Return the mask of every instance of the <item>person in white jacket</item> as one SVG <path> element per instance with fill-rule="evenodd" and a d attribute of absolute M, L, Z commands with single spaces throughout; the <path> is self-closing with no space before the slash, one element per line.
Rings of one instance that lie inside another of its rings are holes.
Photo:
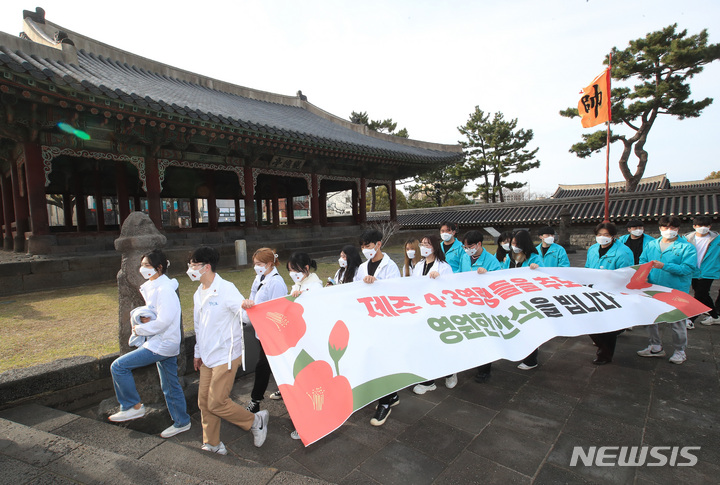
<path fill-rule="evenodd" d="M 440 241 L 439 237 L 432 235 L 427 235 L 422 238 L 419 247 L 422 260 L 415 265 L 412 275 L 414 277 L 421 277 L 426 276 L 435 279 L 445 275 L 453 275 L 453 268 L 445 261 L 445 254 L 440 245 Z M 418 384 L 413 387 L 413 393 L 421 395 L 436 389 L 435 381 L 431 380 Z M 453 374 L 445 377 L 446 387 L 450 389 L 454 388 L 457 384 L 457 374 Z"/>
<path fill-rule="evenodd" d="M 194 352 L 194 369 L 200 373 L 198 397 L 203 433 L 203 450 L 225 455 L 227 451 L 220 439 L 220 419 L 224 419 L 253 434 L 255 447 L 260 447 L 266 440 L 269 415 L 265 410 L 254 414 L 229 398 L 238 368 L 243 362 L 244 353 L 243 332 L 241 322 L 243 297 L 233 284 L 223 279 L 215 272 L 219 259 L 219 251 L 210 247 L 202 247 L 192 252 L 187 273 L 191 280 L 201 282 L 194 295 L 194 318 L 196 341 Z"/>
<path fill-rule="evenodd" d="M 251 309 L 254 305 L 286 296 L 288 292 L 287 285 L 277 270 L 278 256 L 272 248 L 260 248 L 253 254 L 253 263 L 256 276 L 251 287 L 250 297 L 242 303 L 243 310 Z M 263 349 L 260 344 L 258 361 L 255 368 L 254 377 L 254 384 L 251 394 L 251 401 L 246 408 L 249 412 L 256 413 L 260 410 L 260 403 L 264 398 L 264 394 L 267 389 L 271 372 L 268 360 Z M 251 324 L 246 312 L 243 311 L 243 321 Z"/>
<path fill-rule="evenodd" d="M 379 280 L 400 277 L 400 272 L 397 265 L 387 254 L 383 254 L 382 249 L 382 241 L 383 237 L 380 231 L 373 229 L 368 229 L 363 232 L 359 239 L 360 246 L 363 254 L 367 259 L 359 268 L 354 281 L 362 281 L 367 284 L 372 284 Z M 379 399 L 374 416 L 370 419 L 370 424 L 374 426 L 382 426 L 391 412 L 391 408 L 399 404 L 399 397 L 396 391 Z"/>
<path fill-rule="evenodd" d="M 120 422 L 131 420 L 144 416 L 145 408 L 137 391 L 131 370 L 155 363 L 159 372 L 161 386 L 169 412 L 174 424 L 161 433 L 162 438 L 168 438 L 190 429 L 191 423 L 186 407 L 186 400 L 178 378 L 177 356 L 180 350 L 181 334 L 181 310 L 179 298 L 176 291 L 178 287 L 178 280 L 168 278 L 165 273 L 169 263 L 164 253 L 158 249 L 144 255 L 141 260 L 140 272 L 147 281 L 139 289 L 149 310 L 156 315 L 156 318 L 144 317 L 140 319 L 141 323 L 133 326 L 133 335 L 148 337 L 143 345 L 137 349 L 121 356 L 112 363 L 111 370 L 116 396 L 121 407 L 120 411 L 108 417 L 111 421 Z"/>

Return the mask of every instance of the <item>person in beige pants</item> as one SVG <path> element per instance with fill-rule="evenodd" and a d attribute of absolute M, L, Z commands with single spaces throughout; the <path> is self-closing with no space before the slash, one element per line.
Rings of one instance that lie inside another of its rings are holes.
<path fill-rule="evenodd" d="M 191 280 L 201 282 L 193 297 L 196 341 L 194 352 L 194 367 L 200 374 L 198 401 L 203 429 L 203 450 L 225 455 L 227 451 L 220 438 L 220 420 L 224 419 L 253 434 L 255 446 L 261 447 L 266 438 L 269 415 L 266 410 L 254 414 L 230 399 L 230 394 L 239 365 L 244 365 L 244 350 L 241 318 L 243 297 L 232 283 L 224 280 L 215 272 L 219 257 L 218 251 L 210 247 L 202 247 L 192 252 L 187 273 Z"/>

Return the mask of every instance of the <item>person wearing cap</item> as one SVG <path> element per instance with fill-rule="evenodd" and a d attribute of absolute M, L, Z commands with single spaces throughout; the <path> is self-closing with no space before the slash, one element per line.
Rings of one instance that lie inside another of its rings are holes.
<path fill-rule="evenodd" d="M 542 242 L 536 248 L 538 253 L 543 261 L 543 265 L 546 267 L 570 267 L 570 263 L 565 249 L 555 242 L 555 230 L 550 226 L 542 227 L 538 232 Z"/>
<path fill-rule="evenodd" d="M 642 252 L 649 243 L 654 240 L 651 236 L 644 234 L 644 225 L 643 221 L 637 219 L 629 220 L 626 226 L 627 228 L 628 234 L 622 236 L 617 239 L 619 243 L 626 245 L 633 253 L 635 265 L 639 264 L 639 259 Z"/>

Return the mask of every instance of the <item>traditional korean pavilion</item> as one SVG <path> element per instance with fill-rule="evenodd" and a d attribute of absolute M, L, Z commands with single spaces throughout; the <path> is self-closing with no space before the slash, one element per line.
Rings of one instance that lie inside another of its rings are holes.
<path fill-rule="evenodd" d="M 268 228 L 306 227 L 310 228 L 363 224 L 366 220 L 366 188 L 384 185 L 389 189 L 392 220 L 396 218 L 395 180 L 462 160 L 461 147 L 399 138 L 370 131 L 366 126 L 353 124 L 313 106 L 299 90 L 296 96 L 280 95 L 234 85 L 168 66 L 90 39 L 47 21 L 43 9 L 23 12 L 23 32 L 17 37 L 0 32 L 0 222 L 5 250 L 43 254 L 77 233 L 115 233 L 131 211 L 146 211 L 159 229 L 177 232 L 238 230 L 256 234 Z M 327 194 L 341 191 L 352 193 L 346 214 L 335 217 L 327 211 Z"/>

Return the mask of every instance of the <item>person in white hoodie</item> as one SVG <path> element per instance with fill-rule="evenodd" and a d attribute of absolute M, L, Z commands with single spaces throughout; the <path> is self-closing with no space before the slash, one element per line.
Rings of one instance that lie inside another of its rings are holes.
<path fill-rule="evenodd" d="M 232 400 L 230 395 L 239 365 L 244 365 L 243 329 L 241 324 L 243 296 L 232 283 L 223 279 L 215 272 L 219 259 L 219 251 L 210 247 L 202 247 L 192 252 L 187 273 L 191 280 L 201 282 L 194 295 L 194 318 L 196 341 L 194 352 L 194 369 L 200 373 L 198 397 L 203 433 L 203 450 L 225 455 L 227 451 L 220 438 L 220 424 L 223 419 L 253 434 L 255 447 L 261 447 L 267 436 L 268 412 L 264 410 L 254 414 Z"/>
<path fill-rule="evenodd" d="M 141 323 L 133 326 L 133 335 L 148 337 L 140 348 L 123 355 L 112 363 L 111 370 L 116 396 L 121 407 L 120 411 L 110 416 L 110 421 L 121 422 L 145 416 L 145 408 L 137 391 L 131 370 L 155 363 L 159 372 L 161 386 L 169 412 L 175 423 L 160 434 L 165 439 L 190 429 L 191 423 L 186 407 L 186 400 L 178 378 L 177 356 L 180 350 L 181 334 L 181 310 L 179 298 L 176 291 L 178 287 L 177 280 L 168 278 L 165 274 L 169 263 L 164 253 L 157 249 L 144 255 L 141 260 L 140 273 L 148 281 L 139 287 L 146 304 L 148 313 L 156 315 L 156 318 L 144 317 L 139 318 Z"/>
<path fill-rule="evenodd" d="M 288 290 L 284 280 L 277 270 L 278 256 L 272 248 L 260 248 L 253 254 L 253 262 L 256 275 L 251 287 L 250 297 L 241 304 L 244 311 L 257 304 L 287 296 Z M 251 401 L 246 408 L 249 412 L 256 413 L 260 410 L 260 403 L 263 399 L 268 386 L 271 370 L 266 355 L 260 343 L 258 361 L 255 368 L 254 377 L 254 384 L 251 394 Z M 243 322 L 251 323 L 246 312 L 243 312 Z"/>

